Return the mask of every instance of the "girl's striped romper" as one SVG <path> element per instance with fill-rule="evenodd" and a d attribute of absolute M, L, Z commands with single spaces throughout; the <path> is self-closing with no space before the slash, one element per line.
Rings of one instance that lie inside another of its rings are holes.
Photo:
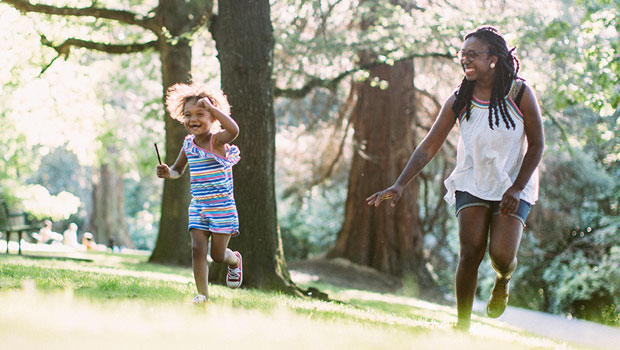
<path fill-rule="evenodd" d="M 184 141 L 183 148 L 187 157 L 190 170 L 190 179 L 192 199 L 188 210 L 189 214 L 189 220 L 188 229 L 195 228 L 216 233 L 238 235 L 239 231 L 238 215 L 233 194 L 233 185 L 232 168 L 240 159 L 240 152 L 237 146 L 226 144 L 226 158 L 220 157 L 212 152 L 213 147 L 211 140 L 210 150 L 206 150 L 196 145 L 194 141 L 195 135 L 187 135 Z"/>

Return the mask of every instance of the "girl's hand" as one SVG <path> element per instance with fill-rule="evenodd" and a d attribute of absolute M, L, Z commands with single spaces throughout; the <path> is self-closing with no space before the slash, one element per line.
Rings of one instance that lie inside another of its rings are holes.
<path fill-rule="evenodd" d="M 501 215 L 510 215 L 515 213 L 518 207 L 520 201 L 520 197 L 521 191 L 513 186 L 511 186 L 503 195 L 502 199 L 499 206 L 499 211 Z"/>
<path fill-rule="evenodd" d="M 162 164 L 157 166 L 157 170 L 156 172 L 158 177 L 161 178 L 166 178 L 170 177 L 170 169 L 167 164 Z"/>
<path fill-rule="evenodd" d="M 215 107 L 209 98 L 205 97 L 203 97 L 197 102 L 198 106 L 202 108 L 208 110 L 206 111 L 211 111 L 211 109 L 215 108 Z"/>
<path fill-rule="evenodd" d="M 389 187 L 382 191 L 377 192 L 366 199 L 368 205 L 378 207 L 382 201 L 392 198 L 391 207 L 395 207 L 402 194 L 403 189 L 402 187 L 393 185 L 393 186 Z"/>

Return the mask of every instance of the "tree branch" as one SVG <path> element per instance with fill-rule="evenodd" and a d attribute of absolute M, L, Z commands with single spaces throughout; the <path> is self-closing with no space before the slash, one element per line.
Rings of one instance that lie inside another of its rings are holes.
<path fill-rule="evenodd" d="M 418 88 L 414 86 L 415 91 L 428 98 L 432 101 L 434 105 L 437 110 L 440 110 L 442 105 L 441 104 L 439 100 L 429 92 L 425 90 L 421 89 Z"/>
<path fill-rule="evenodd" d="M 157 44 L 157 41 L 153 41 L 145 43 L 131 44 L 122 44 L 124 45 L 102 43 L 72 38 L 67 39 L 61 45 L 55 45 L 43 35 L 41 33 L 41 44 L 52 48 L 57 52 L 57 56 L 52 59 L 41 71 L 38 76 L 42 76 L 61 55 L 66 59 L 70 52 L 71 47 L 79 47 L 114 54 L 132 53 L 145 51 L 151 49 L 156 48 Z"/>
<path fill-rule="evenodd" d="M 154 13 L 146 16 L 139 15 L 130 11 L 118 10 L 96 7 L 95 3 L 90 7 L 77 8 L 71 7 L 62 7 L 40 4 L 33 4 L 26 0 L 1 0 L 7 4 L 22 12 L 32 12 L 53 15 L 66 16 L 89 17 L 100 18 L 114 20 L 124 23 L 141 27 L 152 31 L 159 36 L 162 31 L 162 27 L 156 22 Z"/>
<path fill-rule="evenodd" d="M 342 79 L 356 72 L 366 70 L 384 64 L 386 64 L 385 61 L 376 61 L 359 66 L 343 72 L 331 79 L 322 79 L 313 77 L 302 87 L 298 89 L 282 89 L 277 87 L 273 90 L 276 97 L 298 98 L 304 98 L 309 92 L 315 88 L 321 87 L 329 89 L 334 89 Z M 401 58 L 399 61 L 417 58 L 442 58 L 453 59 L 454 55 L 447 53 L 429 53 L 427 54 L 414 54 Z"/>
<path fill-rule="evenodd" d="M 43 35 L 41 35 L 41 43 L 54 49 L 58 54 L 67 57 L 71 47 L 75 47 L 86 48 L 92 50 L 114 54 L 120 54 L 140 52 L 146 51 L 157 47 L 157 41 L 152 41 L 144 43 L 120 44 L 112 44 L 90 41 L 74 38 L 66 39 L 61 45 L 55 45 Z"/>

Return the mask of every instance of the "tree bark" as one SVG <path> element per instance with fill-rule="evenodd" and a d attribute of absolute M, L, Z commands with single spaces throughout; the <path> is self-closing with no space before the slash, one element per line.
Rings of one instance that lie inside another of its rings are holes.
<path fill-rule="evenodd" d="M 168 179 L 164 180 L 164 184 L 159 231 L 155 247 L 149 261 L 154 263 L 171 264 L 191 266 L 191 238 L 188 232 L 188 207 L 191 200 L 189 178 L 189 170 L 182 177 L 174 180 Z M 179 37 L 174 41 L 167 40 L 164 36 L 159 38 L 159 48 L 162 66 L 163 93 L 164 99 L 167 88 L 178 82 L 188 83 L 191 79 L 191 47 L 187 39 Z M 172 35 L 179 36 L 187 30 L 187 18 L 191 12 L 186 1 L 162 0 L 158 9 L 158 16 L 160 23 L 168 29 Z M 166 142 L 165 147 L 165 163 L 171 165 L 176 160 L 187 132 L 179 122 L 171 118 L 166 110 L 165 117 Z"/>
<path fill-rule="evenodd" d="M 129 235 L 125 218 L 124 205 L 124 180 L 118 169 L 118 164 L 112 163 L 103 163 L 100 165 L 98 178 L 94 179 L 92 192 L 93 204 L 92 210 L 86 230 L 93 233 L 95 241 L 100 244 L 108 245 L 109 240 L 113 239 L 116 245 L 123 246 L 131 248 L 135 247 Z M 107 154 L 115 154 L 113 150 Z"/>
<path fill-rule="evenodd" d="M 426 267 L 423 252 L 424 233 L 420 230 L 417 201 L 418 195 L 418 185 L 415 179 L 409 184 L 395 209 L 386 203 L 377 208 L 367 206 L 365 199 L 371 194 L 392 184 L 405 166 L 416 144 L 415 135 L 416 124 L 413 60 L 397 61 L 394 66 L 384 65 L 376 66 L 370 70 L 370 76 L 357 90 L 359 95 L 352 117 L 355 150 L 350 172 L 344 222 L 334 247 L 328 252 L 328 257 L 342 257 L 358 264 L 369 266 L 386 273 L 402 277 L 413 276 L 421 296 L 432 297 L 438 295 L 438 287 Z M 373 85 L 373 78 L 387 81 L 389 85 L 385 90 Z"/>
<path fill-rule="evenodd" d="M 240 134 L 235 142 L 241 150 L 241 161 L 233 169 L 236 201 L 240 219 L 240 236 L 231 240 L 230 247 L 243 253 L 244 261 L 244 286 L 259 288 L 293 291 L 294 287 L 289 275 L 284 258 L 281 239 L 277 223 L 275 188 L 275 119 L 273 105 L 273 83 L 272 79 L 274 39 L 270 16 L 269 0 L 228 0 L 219 2 L 219 13 L 212 24 L 211 30 L 216 43 L 221 70 L 221 85 L 231 104 L 231 114 L 240 127 Z M 213 266 L 211 275 L 218 281 L 223 281 L 225 266 L 218 264 Z"/>

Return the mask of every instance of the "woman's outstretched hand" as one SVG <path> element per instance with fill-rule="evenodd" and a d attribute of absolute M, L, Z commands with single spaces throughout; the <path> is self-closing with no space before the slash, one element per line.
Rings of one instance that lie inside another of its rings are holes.
<path fill-rule="evenodd" d="M 395 207 L 402 194 L 402 187 L 393 185 L 393 186 L 387 188 L 382 191 L 377 192 L 366 199 L 368 205 L 378 207 L 382 201 L 392 198 L 391 207 Z"/>

